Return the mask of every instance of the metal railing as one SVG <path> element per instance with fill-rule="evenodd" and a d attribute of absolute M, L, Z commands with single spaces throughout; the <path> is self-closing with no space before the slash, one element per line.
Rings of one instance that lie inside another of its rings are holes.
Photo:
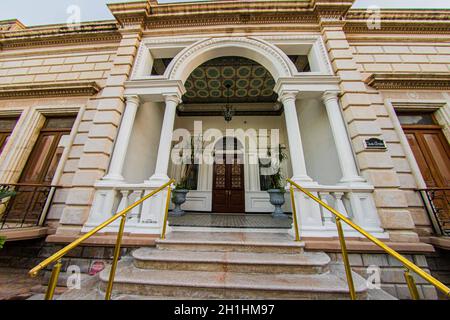
<path fill-rule="evenodd" d="M 0 199 L 0 229 L 17 229 L 41 226 L 44 224 L 47 212 L 57 186 L 38 184 L 0 184 L 0 194 L 2 194 L 2 199 Z"/>
<path fill-rule="evenodd" d="M 438 280 L 407 259 L 378 239 L 351 221 L 351 220 L 340 213 L 307 190 L 288 178 L 287 181 L 290 185 L 290 191 L 291 197 L 295 231 L 295 237 L 296 241 L 300 240 L 299 228 L 298 226 L 295 202 L 294 193 L 294 187 L 302 192 L 330 212 L 335 216 L 337 228 L 346 275 L 350 296 L 352 300 L 356 300 L 356 293 L 353 281 L 351 267 L 349 262 L 344 233 L 342 226 L 342 221 L 372 242 L 385 252 L 402 263 L 405 269 L 404 274 L 405 279 L 411 295 L 414 300 L 418 300 L 420 297 L 413 277 L 410 272 L 414 272 L 419 276 L 445 294 L 446 297 L 450 297 L 450 289 Z"/>
<path fill-rule="evenodd" d="M 121 246 L 127 215 L 131 210 L 146 200 L 165 189 L 168 188 L 165 212 L 161 238 L 165 238 L 166 227 L 171 191 L 171 185 L 176 181 L 172 179 L 160 187 L 154 190 L 131 205 L 116 214 L 101 224 L 60 250 L 40 263 L 35 267 L 29 271 L 29 275 L 33 277 L 37 276 L 38 273 L 49 265 L 55 262 L 45 296 L 46 301 L 52 299 L 56 288 L 59 275 L 62 265 L 61 260 L 66 254 L 86 240 L 94 235 L 118 219 L 121 218 L 119 229 L 117 235 L 112 263 L 107 287 L 105 295 L 105 300 L 110 300 L 118 261 L 120 257 Z"/>
<path fill-rule="evenodd" d="M 450 188 L 448 187 L 446 188 L 435 188 L 417 189 L 421 197 L 425 207 L 432 222 L 435 230 L 437 234 L 446 236 L 450 236 Z"/>

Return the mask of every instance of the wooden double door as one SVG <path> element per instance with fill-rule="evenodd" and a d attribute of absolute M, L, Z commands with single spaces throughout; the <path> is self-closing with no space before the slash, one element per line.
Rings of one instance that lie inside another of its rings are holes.
<path fill-rule="evenodd" d="M 432 198 L 433 204 L 437 211 L 437 217 L 441 226 L 442 230 L 450 230 L 450 160 L 450 148 L 446 138 L 443 133 L 440 126 L 432 125 L 403 125 L 403 129 L 407 138 L 424 180 L 428 189 L 428 193 Z"/>
<path fill-rule="evenodd" d="M 61 117 L 59 118 L 48 118 L 40 132 L 40 133 L 20 177 L 18 185 L 15 190 L 17 194 L 10 202 L 8 208 L 8 219 L 11 221 L 22 221 L 22 223 L 37 223 L 46 203 L 50 190 L 52 181 L 61 158 L 64 148 L 61 144 L 63 138 L 67 139 L 76 117 Z"/>
<path fill-rule="evenodd" d="M 245 201 L 244 178 L 244 165 L 235 160 L 233 163 L 225 163 L 225 161 L 216 162 L 214 165 L 213 186 L 212 209 L 214 213 L 245 213 Z"/>

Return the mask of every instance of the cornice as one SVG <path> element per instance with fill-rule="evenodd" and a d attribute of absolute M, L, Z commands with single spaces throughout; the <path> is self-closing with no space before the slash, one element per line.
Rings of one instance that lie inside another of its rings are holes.
<path fill-rule="evenodd" d="M 136 29 L 142 30 L 144 24 L 150 13 L 150 1 L 141 1 L 137 2 L 121 3 L 106 4 L 120 25 L 124 32 L 131 29 L 137 31 Z"/>
<path fill-rule="evenodd" d="M 394 10 L 380 9 L 379 16 L 381 24 L 381 29 L 369 29 L 367 25 L 368 18 L 373 18 L 374 13 L 363 9 L 350 9 L 345 18 L 346 21 L 344 30 L 349 33 L 412 33 L 416 34 L 437 33 L 441 33 L 450 34 L 450 10 L 412 10 L 400 9 Z"/>
<path fill-rule="evenodd" d="M 19 31 L 12 31 L 0 32 L 0 46 L 4 49 L 11 48 L 36 46 L 57 45 L 84 43 L 95 43 L 102 42 L 119 41 L 121 37 L 116 22 L 106 21 L 104 22 L 98 22 L 81 24 L 79 28 L 71 28 L 66 25 L 52 25 L 48 26 L 27 28 Z"/>
<path fill-rule="evenodd" d="M 92 96 L 98 93 L 101 89 L 96 82 L 78 81 L 72 82 L 59 82 L 35 84 L 13 85 L 3 85 L 0 89 L 0 99 L 32 98 L 51 97 L 83 96 Z"/>
<path fill-rule="evenodd" d="M 409 89 L 426 90 L 450 90 L 450 73 L 441 73 L 443 74 L 435 73 L 374 73 L 365 81 L 368 85 L 381 90 Z"/>

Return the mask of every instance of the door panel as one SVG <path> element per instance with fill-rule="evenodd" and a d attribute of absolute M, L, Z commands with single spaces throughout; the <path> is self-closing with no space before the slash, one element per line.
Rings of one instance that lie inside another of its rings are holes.
<path fill-rule="evenodd" d="M 423 153 L 420 147 L 414 132 L 410 130 L 405 130 L 405 133 L 411 148 L 421 172 L 424 180 L 427 186 L 436 188 L 437 184 L 433 177 L 432 170 L 429 165 L 426 159 L 427 155 Z"/>
<path fill-rule="evenodd" d="M 217 213 L 241 213 L 245 212 L 245 198 L 244 189 L 243 168 L 243 164 L 237 163 L 236 161 L 230 164 L 216 163 L 214 165 L 213 188 L 213 211 Z"/>
<path fill-rule="evenodd" d="M 405 133 L 414 155 L 421 171 L 423 177 L 428 187 L 450 187 L 450 150 L 445 137 L 440 129 L 404 129 Z"/>
<path fill-rule="evenodd" d="M 425 128 L 423 127 L 415 129 L 408 126 L 408 128 L 404 130 L 413 153 L 421 172 L 427 187 L 432 188 L 446 188 L 450 186 L 450 149 L 447 141 L 440 128 Z M 450 190 L 441 190 L 428 191 L 433 194 L 433 205 L 436 209 L 441 224 L 444 230 L 450 229 L 450 205 L 448 201 L 450 198 Z"/>

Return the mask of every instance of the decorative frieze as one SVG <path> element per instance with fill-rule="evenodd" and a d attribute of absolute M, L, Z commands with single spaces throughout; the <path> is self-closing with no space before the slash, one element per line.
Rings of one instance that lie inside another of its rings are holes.
<path fill-rule="evenodd" d="M 377 89 L 385 90 L 400 89 L 421 89 L 444 90 L 450 90 L 450 74 L 426 73 L 402 73 L 396 72 L 394 73 L 373 73 L 366 81 L 367 84 Z"/>
<path fill-rule="evenodd" d="M 38 84 L 16 85 L 5 85 L 0 88 L 0 99 L 34 98 L 45 97 L 56 97 L 79 96 L 92 96 L 98 93 L 101 89 L 96 82 L 90 82 L 77 81 L 73 82 L 56 82 L 48 84 L 36 83 Z"/>

